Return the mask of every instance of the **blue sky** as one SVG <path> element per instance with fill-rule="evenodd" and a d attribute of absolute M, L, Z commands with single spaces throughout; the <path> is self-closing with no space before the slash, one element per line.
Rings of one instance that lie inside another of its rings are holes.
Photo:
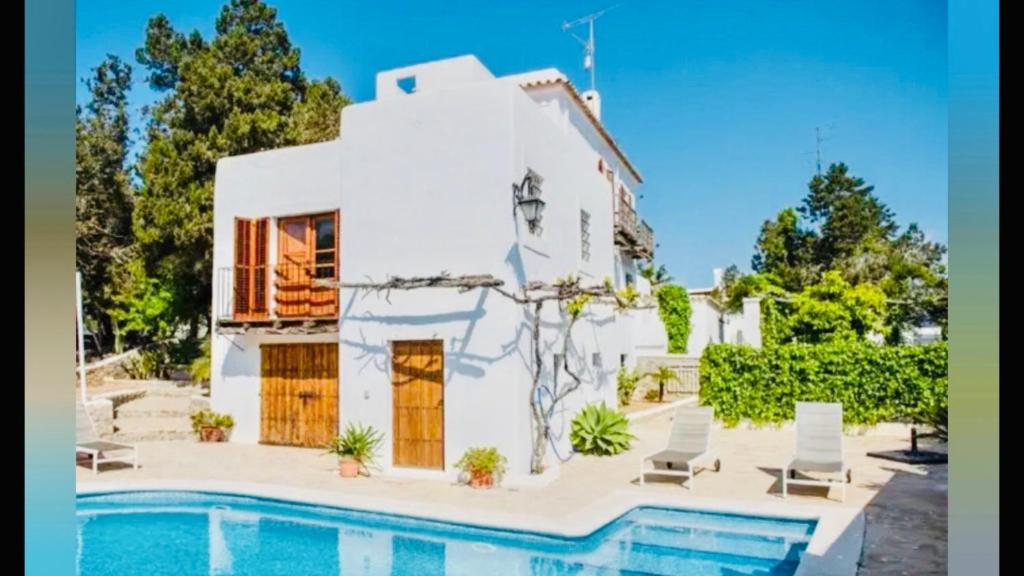
<path fill-rule="evenodd" d="M 947 243 L 947 72 L 946 3 L 939 0 L 798 0 L 771 2 L 760 0 L 626 0 L 597 23 L 597 81 L 604 122 L 645 178 L 638 209 L 656 231 L 658 262 L 687 287 L 709 286 L 712 268 L 734 263 L 747 270 L 761 223 L 785 207 L 799 204 L 815 167 L 815 128 L 822 127 L 824 162 L 843 161 L 873 186 L 901 223 L 918 222 L 931 239 Z M 270 0 L 302 54 L 302 66 L 310 77 L 334 76 L 355 101 L 372 99 L 376 71 L 467 53 L 473 53 L 498 76 L 552 66 L 563 69 L 580 87 L 587 83 L 579 44 L 560 29 L 560 23 L 616 4 L 615 0 L 500 2 L 361 2 L 334 0 Z M 209 38 L 222 2 L 189 0 L 146 1 L 78 0 L 76 74 L 81 78 L 109 52 L 134 63 L 134 50 L 143 44 L 146 20 L 155 13 L 165 13 L 180 31 L 198 30 Z M 153 99 L 138 68 L 131 103 L 136 110 Z"/>

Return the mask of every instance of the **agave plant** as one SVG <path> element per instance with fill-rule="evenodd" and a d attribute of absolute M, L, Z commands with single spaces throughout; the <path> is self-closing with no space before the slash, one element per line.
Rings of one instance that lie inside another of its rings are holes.
<path fill-rule="evenodd" d="M 575 450 L 583 454 L 604 456 L 617 454 L 629 449 L 631 442 L 636 438 L 628 430 L 629 421 L 623 413 L 609 408 L 603 403 L 586 405 L 572 421 L 570 439 Z"/>

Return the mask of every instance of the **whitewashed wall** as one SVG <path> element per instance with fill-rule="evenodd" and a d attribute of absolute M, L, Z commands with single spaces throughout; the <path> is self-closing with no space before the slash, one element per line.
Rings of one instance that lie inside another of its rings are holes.
<path fill-rule="evenodd" d="M 704 294 L 690 294 L 691 312 L 691 331 L 688 341 L 687 355 L 700 356 L 708 345 L 722 342 L 736 344 L 743 344 L 755 347 L 761 347 L 760 298 L 745 298 L 741 312 L 731 313 L 724 310 L 708 296 Z"/>
<path fill-rule="evenodd" d="M 218 162 L 215 182 L 213 274 L 216 287 L 218 271 L 233 264 L 234 218 L 275 217 L 337 210 L 340 205 L 340 155 L 337 141 L 319 144 L 294 147 L 223 159 Z M 254 443 L 259 441 L 260 342 L 315 342 L 334 341 L 329 336 L 276 337 L 248 335 L 244 336 L 215 335 L 212 339 L 211 354 L 211 409 L 232 414 L 236 424 L 230 439 L 237 442 Z M 275 221 L 271 221 L 269 243 L 270 251 L 269 262 L 276 261 L 277 230 Z M 221 307 L 221 302 L 213 301 L 214 315 Z M 214 299 L 225 296 L 215 289 Z"/>
<path fill-rule="evenodd" d="M 690 295 L 691 311 L 691 330 L 687 344 L 687 354 L 698 356 L 702 354 L 704 348 L 709 345 L 722 342 L 719 323 L 721 315 L 720 307 L 709 297 L 704 295 Z"/>

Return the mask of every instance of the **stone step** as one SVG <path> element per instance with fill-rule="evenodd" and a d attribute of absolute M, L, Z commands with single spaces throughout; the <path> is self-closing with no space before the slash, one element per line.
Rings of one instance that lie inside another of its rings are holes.
<path fill-rule="evenodd" d="M 189 418 L 191 397 L 179 396 L 147 396 L 140 399 L 124 403 L 115 410 L 115 419 L 120 420 L 131 418 L 154 417 L 172 417 Z"/>
<path fill-rule="evenodd" d="M 149 416 L 143 417 L 115 418 L 114 423 L 115 430 L 111 438 L 116 441 L 129 442 L 163 440 L 187 440 L 195 438 L 189 419 L 185 417 Z"/>
<path fill-rule="evenodd" d="M 116 432 L 108 437 L 111 441 L 129 444 L 139 442 L 168 441 L 180 441 L 182 442 L 195 441 L 197 437 L 190 430 L 186 432 L 178 431 L 157 430 L 146 432 Z"/>
<path fill-rule="evenodd" d="M 146 391 L 148 396 L 181 396 L 204 395 L 208 393 L 208 387 L 187 383 L 165 380 L 141 380 L 119 379 L 106 379 L 105 384 L 112 387 L 121 388 L 141 389 Z"/>
<path fill-rule="evenodd" d="M 205 388 L 198 386 L 183 386 L 179 387 L 171 386 L 162 386 L 147 389 L 147 396 L 186 397 L 190 397 L 194 395 L 206 395 L 207 392 Z"/>

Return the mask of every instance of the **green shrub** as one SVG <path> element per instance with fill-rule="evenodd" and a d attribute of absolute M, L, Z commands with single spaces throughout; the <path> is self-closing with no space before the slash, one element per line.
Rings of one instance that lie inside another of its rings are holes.
<path fill-rule="evenodd" d="M 732 426 L 745 418 L 755 423 L 778 423 L 793 419 L 796 401 L 839 402 L 843 404 L 844 421 L 848 424 L 873 424 L 884 421 L 905 421 L 917 419 L 930 406 L 947 402 L 948 388 L 948 362 L 947 345 L 943 342 L 921 346 L 882 346 L 859 340 L 821 344 L 792 343 L 758 349 L 747 346 L 720 344 L 705 347 L 700 364 L 700 404 L 715 406 L 716 417 Z"/>
<path fill-rule="evenodd" d="M 636 370 L 629 370 L 624 367 L 619 370 L 617 377 L 617 389 L 618 401 L 620 406 L 628 406 L 632 400 L 632 396 L 638 385 L 641 376 Z"/>
<path fill-rule="evenodd" d="M 201 345 L 201 354 L 197 357 L 193 359 L 189 365 L 189 372 L 194 382 L 209 382 L 211 377 L 211 341 L 208 337 Z"/>
<path fill-rule="evenodd" d="M 654 402 L 658 401 L 659 395 L 659 389 L 651 388 L 646 391 L 644 395 L 644 399 L 648 402 Z"/>
<path fill-rule="evenodd" d="M 489 475 L 501 477 L 506 472 L 507 459 L 499 453 L 497 449 L 493 447 L 474 447 L 467 450 L 455 465 L 456 468 L 465 472 L 473 476 L 484 476 Z"/>
<path fill-rule="evenodd" d="M 377 431 L 374 427 L 350 422 L 346 427 L 342 435 L 333 438 L 326 446 L 327 453 L 335 455 L 341 458 L 346 458 L 354 460 L 365 466 L 373 463 L 383 439 L 383 432 Z"/>
<path fill-rule="evenodd" d="M 665 327 L 668 339 L 668 353 L 686 353 L 687 343 L 691 328 L 691 307 L 687 291 L 684 287 L 674 284 L 667 284 L 659 288 L 656 293 L 660 317 Z"/>
<path fill-rule="evenodd" d="M 913 420 L 917 423 L 923 424 L 931 428 L 930 432 L 919 434 L 920 438 L 931 437 L 937 438 L 943 442 L 948 442 L 948 387 L 945 382 L 941 386 L 937 386 L 933 389 L 922 399 L 921 406 L 917 413 L 913 416 Z"/>
<path fill-rule="evenodd" d="M 631 441 L 636 438 L 628 430 L 629 422 L 623 413 L 609 408 L 602 403 L 586 405 L 572 421 L 570 439 L 575 450 L 583 454 L 604 456 L 617 454 L 630 448 Z"/>
<path fill-rule="evenodd" d="M 171 361 L 167 346 L 156 344 L 144 349 L 123 364 L 125 372 L 133 379 L 157 379 L 166 377 Z"/>

